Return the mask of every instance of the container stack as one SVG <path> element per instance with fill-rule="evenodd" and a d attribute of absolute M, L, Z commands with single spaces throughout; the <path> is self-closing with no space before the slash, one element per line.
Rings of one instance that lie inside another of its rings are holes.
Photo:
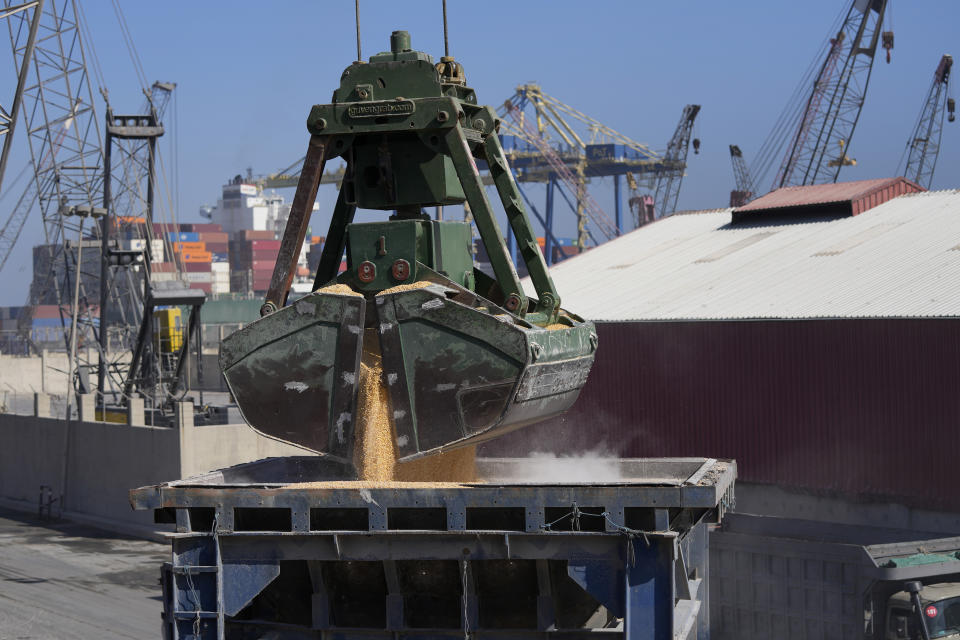
<path fill-rule="evenodd" d="M 210 292 L 216 294 L 227 293 L 231 292 L 230 266 L 228 261 L 215 261 L 211 263 L 211 288 Z"/>
<path fill-rule="evenodd" d="M 173 262 L 165 261 L 151 263 L 151 280 L 155 283 L 172 281 L 178 279 L 177 271 Z"/>
<path fill-rule="evenodd" d="M 247 292 L 262 293 L 268 290 L 281 242 L 275 239 L 275 232 L 264 230 L 244 230 L 236 233 L 229 246 L 230 269 L 233 274 L 231 281 L 231 290 L 242 293 Z"/>
<path fill-rule="evenodd" d="M 220 293 L 229 291 L 229 247 L 227 234 L 222 232 L 222 225 L 211 223 L 189 223 L 174 225 L 154 223 L 153 228 L 154 239 L 151 244 L 151 274 L 154 282 L 177 280 L 185 280 L 191 288 L 202 290 L 207 293 Z M 223 263 L 224 267 L 213 268 L 215 263 Z"/>
<path fill-rule="evenodd" d="M 141 217 L 124 216 L 119 219 L 107 218 L 114 225 L 111 231 L 112 236 L 116 239 L 118 248 L 127 251 L 145 250 L 146 244 L 144 229 L 145 219 Z"/>
<path fill-rule="evenodd" d="M 31 338 L 36 344 L 62 341 L 64 337 L 64 329 L 58 305 L 37 305 L 33 310 Z"/>
<path fill-rule="evenodd" d="M 22 311 L 22 307 L 16 306 L 10 307 L 0 307 L 0 352 L 7 354 L 19 352 L 23 345 L 18 345 L 18 320 L 19 316 Z"/>
<path fill-rule="evenodd" d="M 9 307 L 0 307 L 0 334 L 8 335 L 16 333 L 18 329 L 18 320 L 22 307 L 15 306 Z"/>
<path fill-rule="evenodd" d="M 148 240 L 144 220 L 131 218 L 115 230 L 115 237 L 123 250 L 146 250 L 149 244 L 152 278 L 154 282 L 177 280 L 185 280 L 191 287 L 215 294 L 234 292 L 248 294 L 264 294 L 268 289 L 281 244 L 276 232 L 268 230 L 243 230 L 231 235 L 222 231 L 222 225 L 214 223 L 153 224 L 152 240 Z M 309 235 L 305 240 L 296 274 L 298 281 L 310 280 L 317 268 L 325 238 Z"/>

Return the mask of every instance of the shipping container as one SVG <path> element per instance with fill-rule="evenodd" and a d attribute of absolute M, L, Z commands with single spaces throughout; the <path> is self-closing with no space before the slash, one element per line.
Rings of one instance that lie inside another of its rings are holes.
<path fill-rule="evenodd" d="M 195 242 L 199 241 L 199 234 L 195 232 L 167 232 L 167 239 L 173 242 Z"/>
<path fill-rule="evenodd" d="M 212 278 L 212 272 L 206 271 L 204 272 L 186 272 L 185 276 L 188 282 L 210 282 Z"/>
<path fill-rule="evenodd" d="M 225 265 L 229 264 L 229 254 L 226 252 L 215 252 L 211 251 L 211 261 L 214 263 L 221 263 Z"/>
<path fill-rule="evenodd" d="M 197 251 L 205 251 L 207 250 L 205 242 L 199 241 L 194 241 L 192 242 L 173 242 L 172 244 L 174 252 Z"/>
<path fill-rule="evenodd" d="M 212 259 L 211 253 L 207 251 L 190 251 L 182 253 L 182 259 L 184 263 L 189 262 L 204 262 L 209 263 Z"/>
<path fill-rule="evenodd" d="M 251 252 L 240 256 L 241 261 L 245 261 L 248 263 L 260 262 L 264 261 L 275 262 L 279 253 L 279 250 L 255 250 Z"/>
<path fill-rule="evenodd" d="M 225 242 L 220 242 L 206 241 L 206 250 L 213 252 L 220 253 L 227 253 L 229 250 L 229 243 Z"/>
<path fill-rule="evenodd" d="M 222 225 L 218 223 L 184 223 L 180 225 L 182 231 L 212 233 L 222 232 Z"/>
<path fill-rule="evenodd" d="M 123 227 L 133 225 L 145 225 L 146 221 L 144 217 L 126 216 L 112 216 L 107 219 L 115 226 L 113 228 Z"/>
<path fill-rule="evenodd" d="M 249 264 L 249 268 L 255 273 L 259 272 L 272 273 L 275 265 L 275 260 L 260 260 L 258 261 L 254 261 Z"/>
<path fill-rule="evenodd" d="M 151 265 L 151 273 L 168 273 L 176 271 L 175 263 L 171 262 L 156 262 Z"/>
<path fill-rule="evenodd" d="M 163 239 L 155 239 L 150 241 L 150 245 L 151 257 L 154 262 L 163 262 L 165 258 L 165 243 Z"/>
<path fill-rule="evenodd" d="M 276 235 L 273 231 L 261 230 L 241 230 L 235 234 L 235 238 L 242 241 L 259 240 L 275 240 Z"/>
<path fill-rule="evenodd" d="M 34 319 L 41 318 L 60 318 L 60 313 L 58 305 L 36 305 L 34 308 L 33 317 Z"/>
<path fill-rule="evenodd" d="M 65 320 L 68 324 L 70 321 L 70 316 L 68 315 L 62 320 L 59 316 L 54 318 L 55 317 L 38 318 L 34 317 L 32 321 L 32 325 L 34 328 L 39 327 L 45 327 L 62 326 Z"/>
<path fill-rule="evenodd" d="M 224 232 L 217 232 L 207 231 L 205 232 L 199 232 L 199 237 L 201 241 L 208 242 L 218 242 L 227 243 L 229 240 L 229 235 Z"/>
<path fill-rule="evenodd" d="M 124 237 L 122 238 L 117 238 L 118 247 L 122 250 L 129 251 L 142 251 L 146 249 L 147 241 L 138 237 Z M 132 235 L 131 233 L 126 235 Z"/>
<path fill-rule="evenodd" d="M 251 249 L 255 251 L 260 250 L 270 250 L 279 251 L 282 242 L 278 240 L 251 240 L 247 245 Z"/>
<path fill-rule="evenodd" d="M 186 272 L 211 272 L 212 263 L 208 262 L 193 262 L 185 261 L 183 265 L 183 270 Z"/>
<path fill-rule="evenodd" d="M 191 289 L 201 290 L 208 294 L 212 292 L 212 288 L 211 283 L 207 282 L 190 282 L 189 284 Z"/>
<path fill-rule="evenodd" d="M 156 235 L 167 234 L 180 231 L 180 226 L 176 224 L 168 223 L 158 223 L 154 222 L 153 225 L 153 233 Z"/>

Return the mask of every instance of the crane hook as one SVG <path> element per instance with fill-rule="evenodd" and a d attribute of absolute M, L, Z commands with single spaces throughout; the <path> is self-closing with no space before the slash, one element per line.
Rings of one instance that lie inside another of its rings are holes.
<path fill-rule="evenodd" d="M 894 47 L 894 33 L 891 29 L 890 31 L 884 31 L 882 34 L 882 45 L 886 52 L 886 62 L 889 64 L 891 61 L 891 51 Z"/>

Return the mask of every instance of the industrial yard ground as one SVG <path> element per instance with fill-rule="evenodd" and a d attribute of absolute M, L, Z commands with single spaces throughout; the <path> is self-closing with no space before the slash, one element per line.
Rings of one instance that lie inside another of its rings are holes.
<path fill-rule="evenodd" d="M 159 566 L 170 557 L 168 545 L 118 535 L 90 527 L 62 521 L 39 521 L 36 517 L 0 508 L 0 640 L 44 640 L 145 638 L 158 636 L 160 626 L 161 592 L 159 581 Z"/>

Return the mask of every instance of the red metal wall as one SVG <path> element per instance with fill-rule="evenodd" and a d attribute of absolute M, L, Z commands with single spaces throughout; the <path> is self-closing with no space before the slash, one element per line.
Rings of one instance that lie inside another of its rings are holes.
<path fill-rule="evenodd" d="M 881 189 L 854 200 L 851 202 L 853 215 L 858 215 L 887 201 L 904 194 L 922 191 L 925 190 L 918 185 L 902 177 L 901 179 Z"/>
<path fill-rule="evenodd" d="M 842 319 L 832 320 L 607 323 L 598 325 L 599 345 L 596 364 L 576 406 L 564 416 L 514 433 L 485 445 L 481 455 L 521 455 L 530 451 L 574 453 L 599 449 L 622 456 L 700 456 L 738 459 L 739 479 L 876 500 L 892 500 L 919 507 L 960 511 L 960 319 Z"/>

